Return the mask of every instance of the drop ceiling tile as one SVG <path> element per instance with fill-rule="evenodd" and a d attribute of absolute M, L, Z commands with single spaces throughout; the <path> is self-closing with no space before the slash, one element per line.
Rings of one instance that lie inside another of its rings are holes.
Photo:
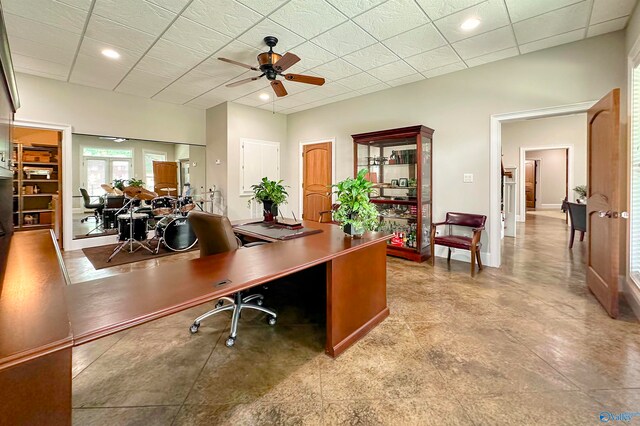
<path fill-rule="evenodd" d="M 186 94 L 190 94 L 192 98 L 196 97 L 213 89 L 218 86 L 216 78 L 201 72 L 192 70 L 177 80 L 167 88 L 169 90 L 182 92 Z"/>
<path fill-rule="evenodd" d="M 486 0 L 448 0 L 444 1 L 422 0 L 417 0 L 417 2 L 426 13 L 431 20 L 436 20 L 482 2 Z"/>
<path fill-rule="evenodd" d="M 129 68 L 133 67 L 141 57 L 140 53 L 130 51 L 111 44 L 89 38 L 90 37 L 84 37 L 80 49 L 79 53 L 85 55 L 93 57 L 97 59 L 113 61 L 121 66 Z M 119 52 L 121 56 L 117 59 L 107 59 L 101 52 L 105 49 L 113 49 Z"/>
<path fill-rule="evenodd" d="M 413 0 L 394 0 L 382 4 L 354 18 L 354 21 L 372 35 L 381 41 L 408 30 L 422 25 L 430 21 Z"/>
<path fill-rule="evenodd" d="M 243 43 L 238 41 L 233 41 L 220 50 L 211 58 L 207 60 L 207 63 L 217 70 L 221 67 L 231 67 L 243 72 L 248 70 L 241 67 L 217 60 L 217 58 L 223 57 L 229 59 L 253 66 L 257 66 L 257 56 L 261 51 Z"/>
<path fill-rule="evenodd" d="M 221 104 L 227 100 L 218 96 L 214 93 L 207 93 L 193 100 L 189 101 L 186 105 L 203 108 L 209 108 Z"/>
<path fill-rule="evenodd" d="M 505 0 L 512 22 L 516 22 L 539 15 L 576 3 L 582 0 L 537 0 L 533 1 L 529 0 Z"/>
<path fill-rule="evenodd" d="M 342 56 L 374 44 L 378 41 L 368 34 L 352 21 L 348 21 L 330 30 L 311 40 L 314 43 L 326 49 L 337 56 Z"/>
<path fill-rule="evenodd" d="M 624 16 L 626 17 L 619 18 L 604 22 L 598 24 L 592 25 L 588 28 L 587 37 L 590 37 L 599 35 L 624 29 L 626 25 L 629 18 L 628 16 Z"/>
<path fill-rule="evenodd" d="M 258 107 L 257 108 L 269 111 L 270 112 L 280 113 L 280 112 L 285 110 L 286 108 L 276 106 L 270 103 L 269 104 L 265 104 Z"/>
<path fill-rule="evenodd" d="M 478 35 L 452 44 L 453 47 L 464 60 L 517 46 L 511 27 L 507 26 L 499 29 Z"/>
<path fill-rule="evenodd" d="M 150 3 L 140 0 L 135 1 L 125 0 L 97 0 L 93 10 L 94 14 L 121 24 L 147 33 L 156 36 L 160 35 L 168 26 L 175 17 L 174 13 Z"/>
<path fill-rule="evenodd" d="M 238 0 L 239 2 L 265 16 L 269 14 L 279 7 L 283 4 L 287 2 L 287 0 L 260 0 L 258 1 L 254 0 Z"/>
<path fill-rule="evenodd" d="M 264 80 L 259 80 L 257 81 L 251 82 L 243 85 L 229 88 L 224 85 L 221 85 L 212 90 L 206 93 L 209 96 L 215 96 L 213 97 L 229 100 L 234 100 L 243 97 L 260 89 L 264 88 Z M 247 78 L 244 75 L 243 78 Z"/>
<path fill-rule="evenodd" d="M 194 98 L 194 96 L 185 93 L 177 90 L 173 90 L 169 88 L 162 91 L 153 97 L 152 99 L 171 103 L 181 105 L 186 103 Z"/>
<path fill-rule="evenodd" d="M 411 30 L 388 39 L 382 42 L 397 55 L 403 58 L 411 56 L 445 45 L 447 42 L 436 29 L 432 23 L 430 23 Z"/>
<path fill-rule="evenodd" d="M 454 50 L 448 45 L 404 59 L 417 70 L 421 72 L 453 63 L 459 61 L 460 59 Z"/>
<path fill-rule="evenodd" d="M 18 37 L 13 36 L 9 38 L 11 53 L 14 54 L 19 54 L 52 62 L 68 66 L 72 64 L 76 49 L 71 45 L 66 48 L 59 48 L 35 42 Z"/>
<path fill-rule="evenodd" d="M 352 64 L 362 69 L 369 69 L 397 61 L 399 58 L 389 49 L 381 43 L 378 43 L 374 45 L 348 55 L 342 58 L 346 60 Z"/>
<path fill-rule="evenodd" d="M 376 6 L 386 0 L 347 0 L 349 1 L 341 0 L 326 0 L 346 15 L 351 18 L 364 12 Z"/>
<path fill-rule="evenodd" d="M 276 106 L 281 108 L 286 109 L 300 106 L 306 103 L 301 97 L 295 95 L 291 96 L 289 95 L 282 98 L 278 98 L 275 102 Z M 271 104 L 271 102 L 267 102 L 266 104 Z M 263 104 L 266 103 L 262 100 Z"/>
<path fill-rule="evenodd" d="M 174 62 L 163 61 L 163 60 L 147 55 L 139 61 L 135 68 L 137 70 L 157 75 L 162 77 L 171 79 L 173 81 L 188 71 L 191 68 L 188 66 L 184 66 Z"/>
<path fill-rule="evenodd" d="M 161 39 L 148 51 L 147 55 L 168 62 L 174 63 L 179 66 L 191 68 L 209 56 L 209 54 L 187 48 L 165 39 Z"/>
<path fill-rule="evenodd" d="M 509 18 L 503 0 L 489 0 L 433 22 L 442 33 L 445 38 L 451 43 L 496 29 L 510 24 Z M 460 28 L 461 24 L 471 18 L 475 18 L 480 20 L 480 25 L 474 29 L 466 31 Z"/>
<path fill-rule="evenodd" d="M 590 23 L 591 25 L 630 15 L 635 5 L 637 0 L 594 0 Z"/>
<path fill-rule="evenodd" d="M 487 63 L 497 61 L 519 55 L 518 47 L 511 47 L 506 49 L 494 52 L 484 55 L 465 60 L 465 61 L 469 67 L 473 67 Z"/>
<path fill-rule="evenodd" d="M 238 99 L 234 100 L 234 102 L 249 106 L 256 107 L 260 105 L 264 105 L 266 103 L 270 103 L 275 95 L 269 87 L 265 87 L 265 90 L 255 92 Z M 260 96 L 261 93 L 265 93 L 270 96 L 267 101 L 261 99 Z M 284 99 L 291 98 L 288 94 Z"/>
<path fill-rule="evenodd" d="M 69 81 L 74 83 L 92 86 L 109 90 L 113 90 L 128 72 L 128 68 L 116 64 L 106 58 L 99 59 L 85 55 L 78 55 Z"/>
<path fill-rule="evenodd" d="M 66 49 L 74 46 L 77 48 L 81 35 L 53 26 L 37 22 L 32 20 L 8 13 L 4 13 L 4 17 L 8 35 L 10 40 L 15 36 L 37 43 L 62 49 Z"/>
<path fill-rule="evenodd" d="M 337 57 L 331 53 L 319 46 L 310 42 L 306 42 L 291 50 L 292 52 L 299 56 L 302 60 L 289 70 L 292 72 L 302 72 L 307 70 L 337 59 Z"/>
<path fill-rule="evenodd" d="M 266 35 L 274 36 L 278 38 L 278 43 L 274 50 L 279 53 L 283 53 L 306 41 L 301 37 L 269 19 L 265 19 L 255 25 L 249 30 L 238 38 L 238 40 L 258 49 L 265 51 L 269 49 L 263 40 Z"/>
<path fill-rule="evenodd" d="M 342 84 L 352 90 L 357 90 L 361 89 L 381 83 L 381 81 L 365 72 L 351 76 L 344 79 L 339 80 L 338 83 Z"/>
<path fill-rule="evenodd" d="M 156 5 L 164 8 L 176 14 L 182 11 L 182 10 L 187 3 L 189 3 L 189 0 L 145 0 Z"/>
<path fill-rule="evenodd" d="M 415 73 L 414 69 L 406 63 L 401 60 L 396 62 L 385 65 L 374 69 L 368 70 L 368 73 L 381 80 L 381 81 L 385 81 L 399 78 L 407 76 Z"/>
<path fill-rule="evenodd" d="M 58 1 L 65 4 L 87 11 L 89 10 L 92 2 L 92 0 L 56 0 Z"/>
<path fill-rule="evenodd" d="M 305 103 L 309 103 L 318 101 L 322 99 L 326 98 L 326 95 L 317 88 L 314 88 L 295 95 L 300 100 Z"/>
<path fill-rule="evenodd" d="M 587 20 L 588 11 L 588 5 L 584 2 L 559 9 L 539 16 L 515 23 L 513 26 L 518 43 L 523 44 L 528 43 L 545 38 L 558 35 L 584 27 Z"/>
<path fill-rule="evenodd" d="M 236 37 L 262 19 L 262 15 L 233 0 L 194 0 L 186 9 L 182 16 L 193 20 L 201 24 L 232 37 Z"/>
<path fill-rule="evenodd" d="M 544 49 L 580 40 L 584 38 L 584 30 L 582 29 L 577 30 L 558 35 L 535 41 L 530 43 L 522 44 L 519 47 L 522 54 Z"/>
<path fill-rule="evenodd" d="M 70 67 L 66 65 L 21 55 L 16 53 L 12 53 L 12 60 L 16 69 L 22 72 L 31 73 L 49 74 L 66 80 Z"/>
<path fill-rule="evenodd" d="M 222 84 L 238 78 L 247 78 L 258 75 L 257 73 L 238 67 L 231 66 L 215 59 L 211 58 L 194 68 L 193 70 L 207 74 L 212 78 L 212 87 L 216 87 Z"/>
<path fill-rule="evenodd" d="M 422 73 L 425 77 L 430 78 L 462 70 L 468 67 L 462 62 L 457 63 L 451 64 L 441 67 L 429 70 Z"/>
<path fill-rule="evenodd" d="M 69 31 L 80 34 L 83 29 L 87 15 L 87 11 L 53 0 L 41 1 L 15 0 L 5 0 L 2 2 L 3 12 L 9 13 L 43 23 Z"/>
<path fill-rule="evenodd" d="M 329 82 L 338 80 L 360 72 L 361 70 L 340 58 L 324 64 L 309 71 L 323 77 Z"/>
<path fill-rule="evenodd" d="M 326 83 L 322 86 L 315 89 L 319 91 L 326 97 L 336 96 L 351 91 L 351 89 L 346 87 L 338 82 L 332 82 L 330 83 Z M 300 96 L 304 95 L 304 92 L 298 95 Z"/>
<path fill-rule="evenodd" d="M 15 66 L 14 62 L 14 68 L 15 72 L 20 73 L 28 74 L 42 77 L 57 80 L 66 82 L 67 78 L 67 75 L 60 75 L 52 74 L 31 69 L 19 67 L 20 66 Z"/>
<path fill-rule="evenodd" d="M 367 87 L 363 89 L 359 89 L 358 92 L 363 95 L 366 94 L 371 93 L 390 88 L 390 87 L 392 87 L 385 83 L 381 83 L 376 85 Z"/>
<path fill-rule="evenodd" d="M 425 78 L 422 74 L 418 73 L 417 73 L 410 75 L 396 79 L 391 80 L 386 82 L 391 86 L 394 87 L 422 80 L 426 79 Z"/>
<path fill-rule="evenodd" d="M 179 17 L 163 35 L 164 39 L 200 52 L 211 54 L 221 48 L 233 39 L 225 35 L 207 27 L 183 17 Z"/>
<path fill-rule="evenodd" d="M 310 39 L 331 28 L 344 22 L 348 19 L 331 5 L 322 0 L 292 0 L 269 16 L 270 18 L 281 25 L 308 39 Z"/>
<path fill-rule="evenodd" d="M 111 44 L 134 52 L 143 53 L 151 46 L 156 37 L 146 33 L 123 25 L 96 15 L 92 15 L 87 28 L 85 35 L 90 38 Z"/>
<path fill-rule="evenodd" d="M 159 92 L 171 83 L 172 79 L 145 72 L 134 68 L 116 88 L 116 91 L 129 94 L 150 98 L 154 95 Z"/>

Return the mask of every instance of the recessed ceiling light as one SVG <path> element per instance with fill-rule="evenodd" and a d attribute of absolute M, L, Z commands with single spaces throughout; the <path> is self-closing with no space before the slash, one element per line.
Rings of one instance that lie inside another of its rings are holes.
<path fill-rule="evenodd" d="M 474 29 L 478 27 L 480 24 L 480 20 L 476 18 L 470 18 L 466 20 L 461 24 L 460 28 L 465 31 L 469 31 Z"/>
<path fill-rule="evenodd" d="M 116 59 L 120 58 L 120 54 L 116 51 L 112 49 L 103 49 L 101 53 L 105 56 L 111 59 Z"/>
<path fill-rule="evenodd" d="M 261 93 L 259 96 L 260 99 L 264 101 L 266 101 L 270 99 L 270 95 L 266 93 Z"/>

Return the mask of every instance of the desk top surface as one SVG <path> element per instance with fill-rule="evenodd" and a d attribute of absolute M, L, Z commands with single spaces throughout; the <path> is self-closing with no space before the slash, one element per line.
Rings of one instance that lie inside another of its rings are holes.
<path fill-rule="evenodd" d="M 169 263 L 153 268 L 72 285 L 66 288 L 70 320 L 76 345 L 83 343 L 231 294 L 302 270 L 368 246 L 386 241 L 388 235 L 379 232 L 367 233 L 362 239 L 352 239 L 346 236 L 340 228 L 335 225 L 304 221 L 303 226 L 323 231 L 305 237 L 258 246 L 192 260 Z"/>
<path fill-rule="evenodd" d="M 0 285 L 0 370 L 20 362 L 72 345 L 72 336 L 65 301 L 65 289 L 67 282 L 61 267 L 55 245 L 50 231 L 41 231 L 17 232 L 11 238 L 4 277 Z"/>
<path fill-rule="evenodd" d="M 240 234 L 258 237 L 264 237 L 270 241 L 286 240 L 304 237 L 317 233 L 322 232 L 322 230 L 317 228 L 301 227 L 297 228 L 289 228 L 282 225 L 260 221 L 261 222 L 243 223 L 235 226 L 234 231 Z"/>

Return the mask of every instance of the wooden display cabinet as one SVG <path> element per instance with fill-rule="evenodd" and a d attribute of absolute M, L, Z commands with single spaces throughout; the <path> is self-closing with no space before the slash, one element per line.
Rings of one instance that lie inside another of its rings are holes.
<path fill-rule="evenodd" d="M 380 220 L 379 229 L 393 233 L 395 238 L 389 240 L 387 246 L 387 254 L 421 262 L 431 257 L 430 230 L 432 219 L 432 152 L 433 130 L 422 125 L 414 126 L 352 135 L 354 143 L 354 176 L 363 168 L 368 170 L 368 180 L 374 183 L 374 192 L 370 199 L 378 208 Z"/>

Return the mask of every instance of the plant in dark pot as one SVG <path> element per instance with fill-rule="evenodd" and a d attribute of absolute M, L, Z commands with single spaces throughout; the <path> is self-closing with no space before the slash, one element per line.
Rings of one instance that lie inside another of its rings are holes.
<path fill-rule="evenodd" d="M 133 178 L 131 180 L 130 178 L 127 182 L 129 186 L 138 187 L 143 187 L 145 184 L 142 180 Z"/>
<path fill-rule="evenodd" d="M 367 170 L 363 169 L 358 172 L 356 178 L 348 178 L 334 185 L 337 202 L 339 205 L 333 216 L 335 221 L 339 221 L 344 232 L 352 237 L 361 237 L 365 231 L 376 229 L 379 220 L 378 216 L 378 212 L 376 208 L 369 198 L 373 184 L 365 178 Z"/>
<path fill-rule="evenodd" d="M 115 179 L 112 181 L 113 187 L 114 187 L 120 190 L 124 190 L 125 186 L 126 179 Z"/>
<path fill-rule="evenodd" d="M 286 203 L 288 194 L 285 188 L 282 184 L 282 180 L 276 181 L 270 181 L 267 177 L 263 177 L 260 183 L 256 185 L 252 185 L 251 188 L 254 194 L 249 203 L 254 200 L 262 202 L 263 206 L 264 220 L 268 222 L 273 221 L 273 218 L 278 215 L 278 206 Z"/>

